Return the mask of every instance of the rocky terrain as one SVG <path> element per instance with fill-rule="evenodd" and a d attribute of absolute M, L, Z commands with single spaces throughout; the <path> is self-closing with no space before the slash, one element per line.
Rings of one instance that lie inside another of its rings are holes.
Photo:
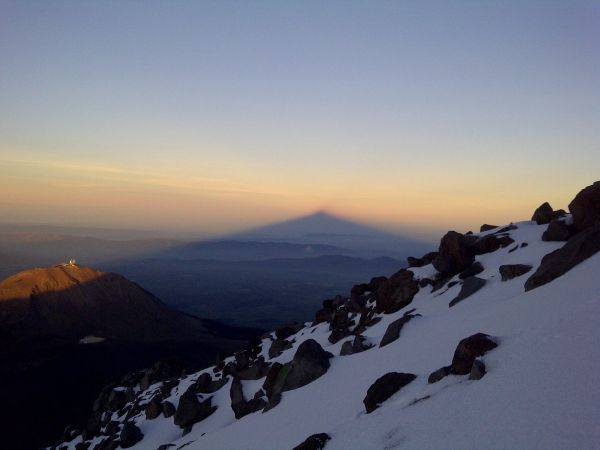
<path fill-rule="evenodd" d="M 49 440 L 58 438 L 65 425 L 86 414 L 97 391 L 108 382 L 119 377 L 125 372 L 147 366 L 159 358 L 176 357 L 173 363 L 180 369 L 197 370 L 212 363 L 219 352 L 228 353 L 243 348 L 245 344 L 258 330 L 234 328 L 181 313 L 168 307 L 152 294 L 118 274 L 102 272 L 73 264 L 61 264 L 47 268 L 40 268 L 23 271 L 0 282 L 0 374 L 2 381 L 0 385 L 1 420 L 7 431 L 3 433 L 2 444 L 14 450 L 36 448 Z M 34 428 L 37 433 L 27 433 Z"/>
<path fill-rule="evenodd" d="M 448 232 L 441 240 L 438 251 L 409 259 L 410 268 L 354 286 L 347 295 L 325 300 L 312 322 L 287 324 L 266 335 L 245 350 L 218 361 L 214 367 L 183 375 L 167 363 L 129 374 L 99 393 L 86 424 L 67 428 L 61 441 L 51 449 L 100 450 L 124 448 L 162 450 L 344 449 L 466 449 L 495 448 L 594 449 L 600 441 L 600 393 L 595 375 L 600 368 L 598 317 L 600 313 L 600 181 L 578 193 L 565 212 L 543 203 L 534 213 L 532 219 L 499 226 L 483 224 L 479 233 Z"/>

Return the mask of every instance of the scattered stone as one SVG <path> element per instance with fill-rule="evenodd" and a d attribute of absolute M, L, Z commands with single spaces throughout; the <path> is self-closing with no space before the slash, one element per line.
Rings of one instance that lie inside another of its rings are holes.
<path fill-rule="evenodd" d="M 522 244 L 521 242 L 520 248 L 523 248 L 528 246 L 528 243 L 527 242 L 523 242 Z"/>
<path fill-rule="evenodd" d="M 367 413 L 371 413 L 380 406 L 379 405 L 388 399 L 403 387 L 413 381 L 416 377 L 416 375 L 408 373 L 390 372 L 377 379 L 368 389 L 366 396 L 363 401 Z"/>
<path fill-rule="evenodd" d="M 573 221 L 573 225 L 575 229 L 581 231 L 600 224 L 600 181 L 596 181 L 592 185 L 588 186 L 579 192 L 569 205 L 569 209 L 572 215 Z"/>
<path fill-rule="evenodd" d="M 405 314 L 405 315 L 389 324 L 379 345 L 379 347 L 383 347 L 396 340 L 399 338 L 401 330 L 405 324 L 411 320 L 416 317 L 420 317 L 420 314 Z"/>
<path fill-rule="evenodd" d="M 459 274 L 459 279 L 464 279 L 469 277 L 474 276 L 482 272 L 483 272 L 484 268 L 480 262 L 476 261 L 470 266 Z"/>
<path fill-rule="evenodd" d="M 472 295 L 482 288 L 486 284 L 486 280 L 473 276 L 464 280 L 463 284 L 459 293 L 449 304 L 449 308 L 453 306 Z"/>
<path fill-rule="evenodd" d="M 445 366 L 431 373 L 428 378 L 428 383 L 431 384 L 435 383 L 452 373 L 452 366 Z"/>
<path fill-rule="evenodd" d="M 476 359 L 474 360 L 469 376 L 469 380 L 479 380 L 485 376 L 486 372 L 486 367 L 482 360 Z"/>
<path fill-rule="evenodd" d="M 325 446 L 327 442 L 331 439 L 330 436 L 325 433 L 320 433 L 318 434 L 314 434 L 310 436 L 302 443 L 294 448 L 293 450 L 322 450 Z"/>
<path fill-rule="evenodd" d="M 163 413 L 166 418 L 173 416 L 175 414 L 176 410 L 175 406 L 171 402 L 167 401 L 162 402 Z"/>
<path fill-rule="evenodd" d="M 214 412 L 217 408 L 216 406 L 212 407 L 212 397 L 208 397 L 205 401 L 200 402 L 193 390 L 188 390 L 180 397 L 178 406 L 174 418 L 175 425 L 185 428 L 203 420 Z"/>
<path fill-rule="evenodd" d="M 133 446 L 137 443 L 143 439 L 143 435 L 140 429 L 136 425 L 131 422 L 126 422 L 124 425 L 120 435 L 120 446 L 123 448 L 128 448 Z"/>
<path fill-rule="evenodd" d="M 292 348 L 292 343 L 286 340 L 276 339 L 272 343 L 269 349 L 268 354 L 270 359 L 274 358 L 280 355 L 284 351 L 288 349 Z"/>
<path fill-rule="evenodd" d="M 147 406 L 145 410 L 145 415 L 146 419 L 151 420 L 157 418 L 163 411 L 162 407 L 162 403 L 158 396 L 154 396 L 150 402 Z"/>
<path fill-rule="evenodd" d="M 508 265 L 501 265 L 499 268 L 499 272 L 501 276 L 502 281 L 506 281 L 523 275 L 528 272 L 532 269 L 532 265 L 518 264 L 512 264 Z"/>
<path fill-rule="evenodd" d="M 474 254 L 471 245 L 477 238 L 473 237 L 469 237 L 454 231 L 449 231 L 441 240 L 438 256 L 432 262 L 435 269 L 442 274 L 449 276 L 457 274 L 464 270 L 472 264 L 474 260 Z"/>
<path fill-rule="evenodd" d="M 372 347 L 372 345 L 364 345 L 365 338 L 361 335 L 356 335 L 352 341 L 348 340 L 342 346 L 340 352 L 340 356 L 345 356 L 354 354 L 362 352 Z"/>
<path fill-rule="evenodd" d="M 452 373 L 460 375 L 469 374 L 476 358 L 482 356 L 488 351 L 497 347 L 497 344 L 491 339 L 489 335 L 482 333 L 477 333 L 460 341 L 455 351 L 452 362 Z"/>
<path fill-rule="evenodd" d="M 480 232 L 484 232 L 492 230 L 498 228 L 498 226 L 494 225 L 486 224 L 482 224 L 480 228 Z"/>
<path fill-rule="evenodd" d="M 230 393 L 231 403 L 231 407 L 236 418 L 239 419 L 249 414 L 262 409 L 266 406 L 266 401 L 260 397 L 254 398 L 250 401 L 246 401 L 243 394 L 243 387 L 240 379 L 234 378 L 231 384 Z"/>
<path fill-rule="evenodd" d="M 584 230 L 575 235 L 562 247 L 544 256 L 539 267 L 536 271 L 525 283 L 525 290 L 528 291 L 550 282 L 564 274 L 577 265 L 591 256 L 600 251 L 600 223 Z"/>
<path fill-rule="evenodd" d="M 567 224 L 562 220 L 553 219 L 549 224 L 548 227 L 544 232 L 542 236 L 542 241 L 566 241 L 571 237 L 572 233 Z"/>
<path fill-rule="evenodd" d="M 295 389 L 310 383 L 326 373 L 330 365 L 329 358 L 333 356 L 331 353 L 327 352 L 313 339 L 309 339 L 300 344 L 292 361 L 283 385 L 283 391 L 287 391 Z"/>
<path fill-rule="evenodd" d="M 536 222 L 538 225 L 547 224 L 553 219 L 554 212 L 552 208 L 548 202 L 545 202 L 536 209 L 533 215 L 531 220 Z"/>

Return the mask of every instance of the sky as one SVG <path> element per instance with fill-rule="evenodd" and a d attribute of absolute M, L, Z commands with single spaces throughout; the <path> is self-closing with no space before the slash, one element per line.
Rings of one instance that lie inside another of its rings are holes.
<path fill-rule="evenodd" d="M 0 1 L 0 221 L 154 229 L 220 234 L 323 210 L 395 232 L 429 236 L 448 229 L 466 231 L 482 224 L 527 220 L 543 200 L 563 209 L 579 190 L 600 178 L 600 2 L 571 1 L 441 2 L 419 1 L 95 1 Z"/>

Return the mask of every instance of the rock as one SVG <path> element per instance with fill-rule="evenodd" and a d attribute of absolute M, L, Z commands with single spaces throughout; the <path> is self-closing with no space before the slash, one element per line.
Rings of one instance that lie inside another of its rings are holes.
<path fill-rule="evenodd" d="M 234 378 L 231 384 L 230 393 L 231 403 L 231 407 L 236 418 L 239 419 L 249 414 L 262 409 L 266 406 L 266 401 L 260 397 L 256 398 L 256 397 L 249 401 L 246 401 L 243 394 L 243 387 L 240 379 Z"/>
<path fill-rule="evenodd" d="M 117 390 L 112 390 L 108 398 L 108 408 L 113 411 L 116 411 L 122 408 L 127 403 L 126 396 L 126 391 L 121 389 Z"/>
<path fill-rule="evenodd" d="M 533 266 L 522 264 L 511 264 L 509 265 L 501 265 L 499 268 L 499 272 L 501 276 L 502 281 L 506 281 L 523 275 L 531 270 Z"/>
<path fill-rule="evenodd" d="M 264 382 L 262 388 L 265 392 L 268 398 L 272 397 L 273 392 L 279 373 L 284 365 L 280 363 L 275 362 L 270 368 L 267 374 Z"/>
<path fill-rule="evenodd" d="M 318 434 L 314 434 L 310 436 L 302 443 L 294 448 L 293 450 L 321 450 L 326 446 L 327 441 L 331 439 L 330 436 L 325 433 L 320 433 Z"/>
<path fill-rule="evenodd" d="M 212 406 L 212 397 L 209 397 L 202 402 L 199 401 L 196 395 L 193 391 L 188 389 L 180 398 L 179 403 L 174 418 L 175 425 L 185 428 L 203 420 L 214 412 L 218 408 Z"/>
<path fill-rule="evenodd" d="M 542 241 L 567 241 L 570 237 L 572 233 L 568 226 L 564 221 L 555 219 L 549 223 L 548 228 L 544 232 L 542 236 Z"/>
<path fill-rule="evenodd" d="M 310 383 L 326 373 L 330 365 L 329 358 L 332 357 L 331 353 L 327 352 L 313 339 L 309 339 L 300 344 L 292 361 L 283 385 L 283 391 L 287 391 L 295 389 Z"/>
<path fill-rule="evenodd" d="M 410 256 L 407 258 L 407 262 L 409 267 L 421 267 L 429 264 L 438 256 L 438 252 L 430 252 L 421 257 L 422 258 L 417 258 Z"/>
<path fill-rule="evenodd" d="M 390 313 L 396 312 L 410 303 L 419 289 L 419 283 L 414 277 L 414 273 L 405 269 L 401 269 L 384 282 L 380 283 L 376 292 L 376 307 L 379 312 Z"/>
<path fill-rule="evenodd" d="M 157 418 L 162 412 L 162 403 L 158 397 L 159 396 L 154 396 L 148 405 L 145 410 L 145 415 L 146 419 L 151 420 Z"/>
<path fill-rule="evenodd" d="M 405 315 L 389 324 L 379 345 L 379 347 L 383 347 L 396 340 L 399 338 L 401 330 L 403 326 L 415 317 L 421 316 L 418 314 L 405 314 Z"/>
<path fill-rule="evenodd" d="M 573 225 L 575 229 L 581 231 L 596 225 L 600 224 L 600 181 L 596 181 L 592 185 L 588 186 L 579 192 L 569 205 L 569 209 L 572 215 L 573 221 Z"/>
<path fill-rule="evenodd" d="M 497 347 L 497 344 L 491 339 L 489 335 L 482 333 L 477 333 L 460 341 L 454 353 L 452 364 L 452 373 L 460 375 L 469 374 L 476 358 L 482 356 L 488 351 Z"/>
<path fill-rule="evenodd" d="M 91 442 L 80 442 L 75 445 L 75 450 L 89 450 L 89 448 L 91 444 Z"/>
<path fill-rule="evenodd" d="M 116 421 L 112 420 L 107 424 L 107 425 L 105 429 L 104 434 L 108 436 L 114 436 L 119 432 L 120 428 L 120 423 Z"/>
<path fill-rule="evenodd" d="M 372 347 L 372 345 L 364 345 L 365 338 L 361 335 L 357 335 L 352 341 L 345 341 L 341 348 L 340 356 L 344 356 L 362 352 Z"/>
<path fill-rule="evenodd" d="M 379 405 L 388 399 L 403 387 L 413 381 L 416 377 L 416 375 L 408 373 L 390 372 L 377 379 L 368 389 L 367 394 L 363 401 L 367 413 L 371 413 L 380 406 Z"/>
<path fill-rule="evenodd" d="M 175 414 L 176 410 L 175 406 L 170 402 L 165 400 L 162 404 L 163 413 L 166 418 L 173 416 Z"/>
<path fill-rule="evenodd" d="M 168 450 L 172 447 L 176 447 L 176 445 L 174 444 L 162 444 L 155 450 Z"/>
<path fill-rule="evenodd" d="M 472 264 L 474 260 L 474 254 L 471 245 L 476 238 L 463 235 L 454 231 L 449 231 L 441 240 L 438 256 L 432 262 L 435 269 L 444 275 L 449 276 L 457 274 L 464 270 Z"/>
<path fill-rule="evenodd" d="M 536 222 L 539 225 L 548 223 L 553 219 L 553 215 L 554 211 L 548 202 L 545 202 L 536 209 L 533 215 L 531 220 Z"/>
<path fill-rule="evenodd" d="M 119 443 L 116 440 L 112 438 L 106 438 L 108 439 L 104 439 L 98 444 L 94 447 L 94 450 L 115 450 L 119 447 Z M 127 447 L 126 447 L 121 444 L 121 448 L 129 448 Z M 65 449 L 66 450 L 66 446 Z"/>
<path fill-rule="evenodd" d="M 333 344 L 338 342 L 340 340 L 350 335 L 351 333 L 349 328 L 347 327 L 343 327 L 338 328 L 335 328 L 332 332 L 328 338 L 329 342 Z"/>
<path fill-rule="evenodd" d="M 453 306 L 472 295 L 479 290 L 486 284 L 486 280 L 473 276 L 464 280 L 463 284 L 459 293 L 449 304 L 449 308 Z"/>
<path fill-rule="evenodd" d="M 479 380 L 485 376 L 486 372 L 486 367 L 482 360 L 476 359 L 473 363 L 469 376 L 469 380 Z"/>
<path fill-rule="evenodd" d="M 464 279 L 469 277 L 474 276 L 480 273 L 484 270 L 484 268 L 480 262 L 476 261 L 471 265 L 460 273 L 459 276 L 460 279 Z"/>
<path fill-rule="evenodd" d="M 435 383 L 452 373 L 452 366 L 445 366 L 431 373 L 428 378 L 428 383 L 430 384 Z"/>
<path fill-rule="evenodd" d="M 507 247 L 515 241 L 507 235 L 498 236 L 494 234 L 490 234 L 477 239 L 471 246 L 472 250 L 475 255 L 480 255 L 493 252 L 501 248 Z"/>
<path fill-rule="evenodd" d="M 133 446 L 137 443 L 143 439 L 143 435 L 140 429 L 136 425 L 131 422 L 126 422 L 123 427 L 120 436 L 120 446 L 123 448 L 128 448 Z"/>
<path fill-rule="evenodd" d="M 536 271 L 525 283 L 525 290 L 528 291 L 550 282 L 567 272 L 575 266 L 593 255 L 600 250 L 600 224 L 586 229 L 576 234 L 562 247 L 544 256 L 539 267 Z"/>
<path fill-rule="evenodd" d="M 492 230 L 497 228 L 499 227 L 495 225 L 483 224 L 480 228 L 480 232 L 484 232 Z"/>
<path fill-rule="evenodd" d="M 269 349 L 268 354 L 271 359 L 276 357 L 280 355 L 284 351 L 288 349 L 292 348 L 292 343 L 286 340 L 276 339 L 272 343 Z"/>
<path fill-rule="evenodd" d="M 282 339 L 280 340 L 286 339 L 291 336 L 295 334 L 302 329 L 304 325 L 297 322 L 288 323 L 281 327 L 276 329 L 275 332 L 277 339 Z"/>

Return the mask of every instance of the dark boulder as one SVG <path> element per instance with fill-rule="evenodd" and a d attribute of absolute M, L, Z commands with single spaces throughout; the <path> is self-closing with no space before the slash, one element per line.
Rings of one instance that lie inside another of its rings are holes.
<path fill-rule="evenodd" d="M 231 407 L 236 418 L 239 419 L 249 414 L 262 409 L 266 406 L 266 401 L 260 397 L 256 397 L 248 401 L 245 400 L 243 393 L 243 387 L 241 382 L 238 378 L 234 378 L 231 384 L 230 393 L 231 403 Z"/>
<path fill-rule="evenodd" d="M 471 244 L 472 252 L 476 255 L 480 255 L 493 252 L 501 248 L 511 245 L 514 241 L 510 236 L 506 235 L 502 235 L 498 236 L 492 234 L 481 237 Z"/>
<path fill-rule="evenodd" d="M 121 431 L 120 438 L 120 446 L 123 448 L 128 448 L 133 446 L 137 443 L 143 439 L 143 435 L 140 429 L 136 425 L 131 422 L 126 422 L 123 427 Z"/>
<path fill-rule="evenodd" d="M 473 264 L 464 270 L 459 274 L 459 279 L 464 279 L 469 277 L 474 276 L 482 272 L 483 272 L 484 268 L 480 262 L 476 261 Z"/>
<path fill-rule="evenodd" d="M 256 360 L 252 362 L 249 366 L 242 370 L 236 371 L 235 375 L 242 380 L 257 380 L 264 377 L 267 374 L 270 364 L 264 361 L 263 357 L 261 357 Z M 211 388 L 216 387 L 215 383 L 211 383 Z M 226 380 L 218 387 L 219 388 L 224 384 L 226 384 Z"/>
<path fill-rule="evenodd" d="M 531 220 L 536 222 L 539 225 L 546 224 L 550 222 L 554 217 L 554 212 L 552 208 L 548 202 L 545 202 L 536 209 L 533 215 Z"/>
<path fill-rule="evenodd" d="M 330 436 L 325 433 L 321 433 L 317 434 L 314 434 L 310 436 L 303 442 L 294 448 L 293 450 L 321 450 L 325 448 L 327 441 L 331 439 Z"/>
<path fill-rule="evenodd" d="M 376 307 L 379 312 L 390 313 L 396 312 L 410 303 L 419 289 L 419 283 L 414 277 L 414 273 L 406 269 L 402 269 L 393 275 L 385 282 L 380 283 L 376 292 Z"/>
<path fill-rule="evenodd" d="M 464 280 L 463 284 L 459 293 L 449 304 L 449 308 L 453 306 L 472 295 L 482 288 L 486 283 L 487 280 L 473 276 Z"/>
<path fill-rule="evenodd" d="M 416 377 L 416 375 L 408 373 L 390 372 L 377 379 L 368 389 L 367 394 L 363 401 L 367 413 L 371 413 L 380 406 L 379 405 L 388 399 L 403 387 L 413 381 Z"/>
<path fill-rule="evenodd" d="M 174 423 L 182 428 L 185 428 L 203 420 L 214 412 L 217 408 L 216 406 L 212 407 L 212 396 L 201 402 L 198 399 L 196 395 L 193 391 L 188 389 L 180 398 L 179 403 L 174 418 Z"/>
<path fill-rule="evenodd" d="M 122 389 L 115 389 L 111 391 L 111 392 L 108 398 L 108 408 L 113 411 L 116 411 L 122 408 L 126 404 L 127 400 L 126 394 L 126 390 Z"/>
<path fill-rule="evenodd" d="M 544 232 L 542 236 L 542 241 L 566 241 L 571 237 L 572 233 L 568 225 L 562 220 L 553 219 L 549 224 L 547 228 Z"/>
<path fill-rule="evenodd" d="M 501 265 L 499 268 L 499 272 L 501 276 L 502 281 L 506 281 L 523 275 L 531 270 L 533 266 L 522 264 L 511 264 L 509 265 Z"/>
<path fill-rule="evenodd" d="M 379 347 L 383 347 L 396 340 L 399 338 L 401 330 L 405 324 L 414 318 L 421 316 L 418 314 L 405 314 L 400 318 L 394 321 L 389 324 L 379 345 Z"/>
<path fill-rule="evenodd" d="M 449 276 L 457 274 L 464 270 L 472 264 L 475 256 L 471 245 L 477 238 L 470 236 L 466 236 L 460 233 L 453 231 L 449 231 L 441 240 L 438 255 L 432 262 L 435 269 L 442 274 Z"/>
<path fill-rule="evenodd" d="M 276 339 L 272 343 L 269 349 L 268 354 L 271 359 L 276 357 L 280 355 L 284 351 L 288 349 L 292 348 L 292 343 L 286 340 Z"/>
<path fill-rule="evenodd" d="M 146 419 L 151 420 L 157 418 L 163 411 L 162 407 L 162 403 L 158 396 L 154 396 L 146 407 L 145 410 L 145 415 Z"/>
<path fill-rule="evenodd" d="M 591 256 L 600 251 L 600 224 L 586 229 L 576 234 L 562 247 L 548 254 L 543 257 L 540 265 L 536 271 L 525 283 L 525 290 L 528 291 L 550 282 L 564 274 L 577 265 Z"/>
<path fill-rule="evenodd" d="M 482 224 L 480 228 L 480 232 L 484 232 L 492 230 L 498 228 L 498 226 L 494 225 L 486 224 Z"/>
<path fill-rule="evenodd" d="M 460 341 L 454 353 L 452 364 L 452 373 L 460 375 L 469 374 L 476 358 L 482 356 L 488 351 L 497 347 L 497 344 L 491 339 L 489 335 L 482 333 L 477 333 Z"/>
<path fill-rule="evenodd" d="M 295 334 L 305 326 L 303 324 L 296 322 L 292 322 L 286 324 L 283 326 L 276 329 L 275 332 L 277 339 L 286 339 L 291 336 Z"/>
<path fill-rule="evenodd" d="M 407 262 L 409 267 L 421 267 L 429 264 L 438 256 L 438 252 L 430 252 L 419 258 L 418 258 L 410 256 L 407 258 Z"/>
<path fill-rule="evenodd" d="M 173 416 L 175 414 L 176 410 L 175 406 L 171 402 L 167 401 L 162 402 L 163 413 L 166 418 Z"/>
<path fill-rule="evenodd" d="M 372 347 L 372 345 L 365 345 L 364 342 L 365 338 L 361 335 L 357 335 L 352 341 L 346 341 L 342 346 L 340 352 L 340 356 L 345 356 L 362 352 Z"/>
<path fill-rule="evenodd" d="M 469 380 L 479 380 L 485 376 L 486 372 L 486 367 L 482 360 L 476 359 L 473 363 L 469 376 Z"/>
<path fill-rule="evenodd" d="M 575 229 L 581 231 L 596 225 L 600 224 L 600 181 L 596 181 L 591 185 L 585 188 L 579 192 L 569 205 L 569 209 L 573 218 L 573 225 Z"/>
<path fill-rule="evenodd" d="M 287 391 L 295 389 L 310 383 L 326 373 L 330 365 L 329 358 L 334 356 L 327 352 L 313 339 L 308 339 L 299 346 L 293 359 L 283 385 L 283 391 Z"/>
<path fill-rule="evenodd" d="M 452 373 L 452 366 L 445 366 L 431 373 L 428 378 L 428 383 L 430 384 L 435 383 Z"/>

